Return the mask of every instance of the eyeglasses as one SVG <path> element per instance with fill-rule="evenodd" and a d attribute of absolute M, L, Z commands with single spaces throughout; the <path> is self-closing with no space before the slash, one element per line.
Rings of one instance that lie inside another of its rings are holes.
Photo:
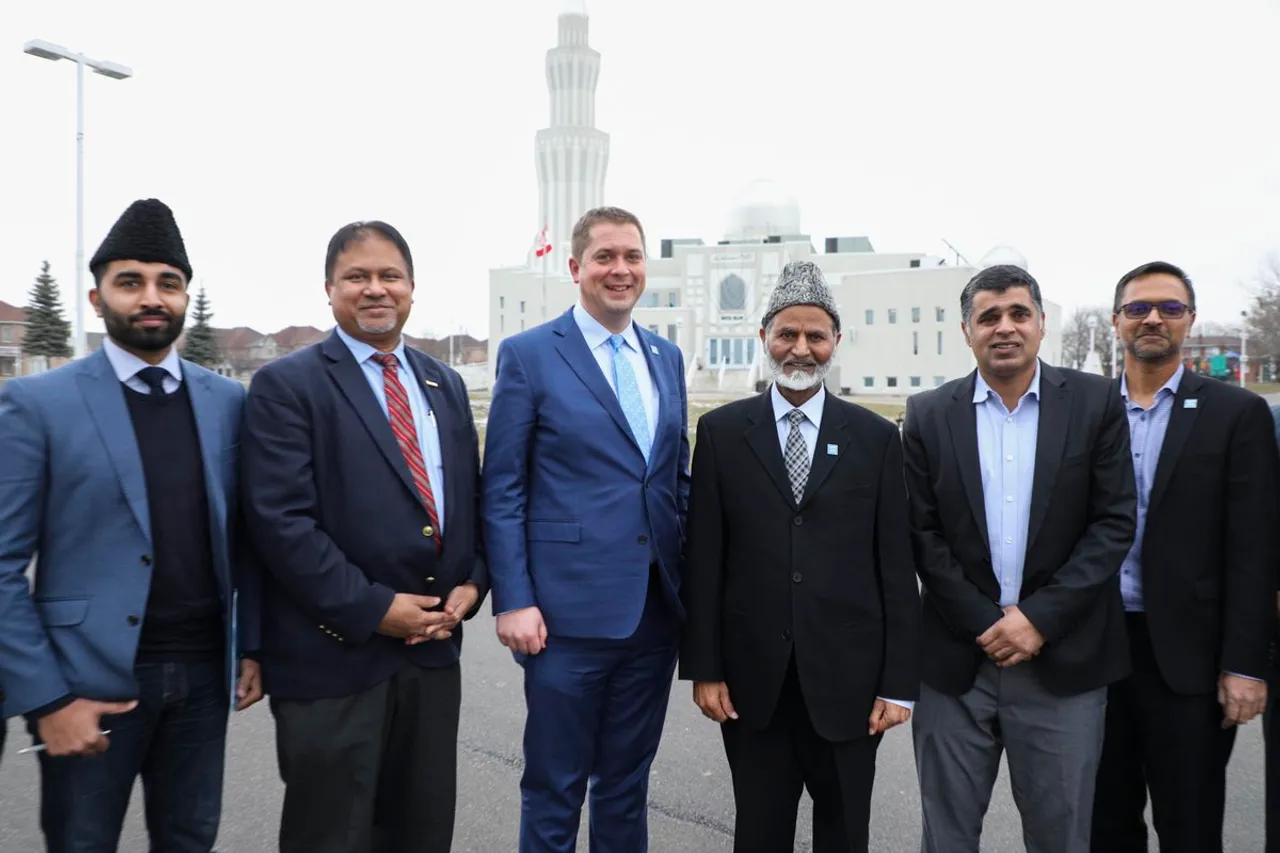
<path fill-rule="evenodd" d="M 1127 319 L 1144 319 L 1148 317 L 1153 308 L 1158 310 L 1161 319 L 1178 319 L 1184 316 L 1188 309 L 1187 305 L 1181 302 L 1175 301 L 1152 302 L 1146 301 L 1134 301 L 1121 306 L 1120 310 Z"/>

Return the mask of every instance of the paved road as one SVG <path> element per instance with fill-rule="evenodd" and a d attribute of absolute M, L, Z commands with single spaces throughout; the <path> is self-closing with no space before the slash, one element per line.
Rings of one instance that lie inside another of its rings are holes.
<path fill-rule="evenodd" d="M 519 669 L 493 636 L 491 619 L 483 614 L 468 625 L 464 657 L 464 703 L 460 737 L 459 798 L 455 853 L 503 853 L 514 850 L 519 816 L 518 781 L 523 710 Z M 728 853 L 731 849 L 733 810 L 728 773 L 717 731 L 692 707 L 687 683 L 674 686 L 663 744 L 653 772 L 651 790 L 651 849 L 663 853 Z M 275 768 L 272 719 L 264 704 L 232 720 L 221 849 L 227 853 L 266 853 L 273 850 L 282 790 Z M 870 849 L 884 853 L 909 853 L 919 848 L 918 802 L 909 732 L 903 728 L 887 735 L 879 760 Z M 27 741 L 11 720 L 7 754 L 0 765 L 0 853 L 35 853 L 41 849 L 37 820 L 37 775 L 33 759 L 12 754 Z M 1262 747 L 1259 727 L 1255 722 L 1243 730 L 1232 763 L 1226 850 L 1236 853 L 1262 851 Z M 1006 778 L 1002 776 L 987 824 L 983 853 L 1006 853 L 1023 849 Z M 121 851 L 146 851 L 139 796 L 136 792 Z M 810 851 L 808 805 L 803 806 L 796 851 Z M 577 849 L 587 851 L 584 829 Z"/>

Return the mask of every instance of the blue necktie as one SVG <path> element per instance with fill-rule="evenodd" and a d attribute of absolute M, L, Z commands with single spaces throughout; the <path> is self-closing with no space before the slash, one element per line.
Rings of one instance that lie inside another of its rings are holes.
<path fill-rule="evenodd" d="M 620 351 L 626 342 L 620 334 L 614 334 L 608 339 L 612 350 L 612 363 L 614 383 L 621 407 L 647 464 L 648 463 L 651 444 L 646 414 L 635 374 L 626 356 Z"/>

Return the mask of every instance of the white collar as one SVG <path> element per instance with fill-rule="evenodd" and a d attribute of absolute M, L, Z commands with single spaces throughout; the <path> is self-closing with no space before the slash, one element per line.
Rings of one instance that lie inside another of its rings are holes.
<path fill-rule="evenodd" d="M 585 339 L 589 349 L 593 351 L 606 342 L 614 334 L 588 313 L 579 301 L 573 306 L 573 316 L 574 320 Z M 621 334 L 625 342 L 637 353 L 642 352 L 638 335 L 632 321 Z"/>
<path fill-rule="evenodd" d="M 822 388 L 798 408 L 784 398 L 775 382 L 771 387 L 771 399 L 775 422 L 783 420 L 792 410 L 797 408 L 802 411 L 807 419 L 816 426 L 820 426 L 825 404 L 826 390 Z"/>
<path fill-rule="evenodd" d="M 975 371 L 976 376 L 974 393 L 972 402 L 976 404 L 984 403 L 990 396 L 995 394 L 982 375 L 980 371 Z M 1041 370 L 1041 362 L 1037 357 L 1035 374 L 1026 392 L 1019 398 L 1019 402 L 1029 396 L 1034 396 L 1038 402 L 1040 394 Z"/>
<path fill-rule="evenodd" d="M 136 355 L 125 350 L 107 336 L 103 342 L 103 350 L 119 381 L 123 383 L 134 377 L 143 369 L 152 366 Z M 180 383 L 183 379 L 180 361 L 176 348 L 171 347 L 164 359 L 156 366 L 162 368 L 174 379 Z"/>

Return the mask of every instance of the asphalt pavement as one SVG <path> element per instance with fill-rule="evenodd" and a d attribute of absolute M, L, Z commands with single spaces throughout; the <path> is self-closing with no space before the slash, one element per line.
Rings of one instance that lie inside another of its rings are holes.
<path fill-rule="evenodd" d="M 520 670 L 494 636 L 492 619 L 484 613 L 467 624 L 463 659 L 464 687 L 459 749 L 459 790 L 454 853 L 504 853 L 515 850 L 520 811 L 518 785 L 524 712 Z M 688 683 L 676 682 L 673 689 L 662 746 L 652 772 L 650 796 L 650 849 L 657 853 L 727 853 L 732 850 L 733 805 L 730 780 L 718 732 L 692 705 Z M 266 853 L 274 850 L 282 792 L 275 761 L 273 723 L 265 702 L 231 720 L 222 827 L 218 848 L 223 853 Z M 919 804 L 909 730 L 904 726 L 887 734 L 879 755 L 871 831 L 871 850 L 887 853 L 912 853 L 920 848 Z M 9 735 L 0 769 L 0 853 L 37 853 L 43 850 L 38 827 L 38 776 L 35 758 L 13 754 L 29 741 L 18 721 L 9 721 Z M 1255 722 L 1241 730 L 1231 765 L 1225 850 L 1229 853 L 1260 853 L 1263 848 L 1263 754 L 1260 724 Z M 982 853 L 1011 853 L 1023 850 L 1018 818 L 1003 771 L 986 823 Z M 140 791 L 136 789 L 120 850 L 124 853 L 142 853 L 147 850 Z M 802 803 L 796 851 L 811 851 L 808 799 Z M 587 852 L 585 812 L 577 850 Z"/>

